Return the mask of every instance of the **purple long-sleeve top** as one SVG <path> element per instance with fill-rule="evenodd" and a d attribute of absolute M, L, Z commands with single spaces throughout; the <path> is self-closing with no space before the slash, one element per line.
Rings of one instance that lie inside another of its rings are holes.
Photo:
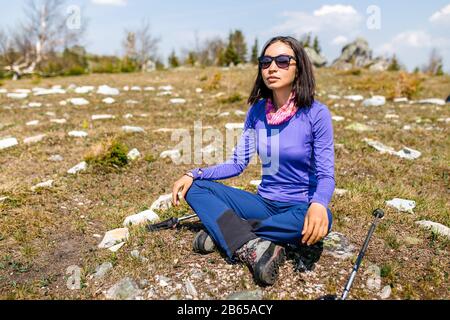
<path fill-rule="evenodd" d="M 218 180 L 237 176 L 242 173 L 249 163 L 256 151 L 262 163 L 262 180 L 257 190 L 258 194 L 267 199 L 286 202 L 306 202 L 310 204 L 316 202 L 328 207 L 335 189 L 334 170 L 334 149 L 332 121 L 330 112 L 326 106 L 317 101 L 307 108 L 299 108 L 294 116 L 286 122 L 279 125 L 269 125 L 266 119 L 265 110 L 266 99 L 263 99 L 252 105 L 247 113 L 243 132 L 231 158 L 223 163 L 203 168 L 196 168 L 191 171 L 195 179 L 212 180 Z"/>

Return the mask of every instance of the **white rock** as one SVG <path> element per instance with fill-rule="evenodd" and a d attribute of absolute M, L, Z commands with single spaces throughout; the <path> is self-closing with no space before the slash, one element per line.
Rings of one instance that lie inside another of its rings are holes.
<path fill-rule="evenodd" d="M 245 116 L 246 114 L 246 112 L 239 110 L 237 110 L 233 113 L 237 116 Z"/>
<path fill-rule="evenodd" d="M 130 90 L 129 86 L 124 86 L 123 89 L 125 91 L 129 91 Z"/>
<path fill-rule="evenodd" d="M 25 138 L 23 141 L 25 144 L 36 143 L 42 141 L 46 135 L 47 134 L 42 134 L 34 136 Z"/>
<path fill-rule="evenodd" d="M 145 130 L 143 128 L 134 126 L 122 126 L 122 130 L 125 132 L 130 133 L 136 133 L 145 132 Z"/>
<path fill-rule="evenodd" d="M 167 91 L 172 91 L 173 89 L 174 88 L 170 85 L 166 85 L 168 86 L 160 86 L 159 85 L 158 90 Z"/>
<path fill-rule="evenodd" d="M 404 125 L 402 128 L 402 130 L 411 130 L 412 129 L 411 125 Z"/>
<path fill-rule="evenodd" d="M 65 159 L 60 155 L 53 155 L 48 158 L 49 161 L 58 162 L 62 161 Z"/>
<path fill-rule="evenodd" d="M 380 267 L 379 267 L 375 265 L 370 265 L 368 269 L 365 273 L 365 274 L 369 274 L 369 276 L 366 282 L 366 284 L 369 290 L 378 291 L 380 290 L 381 286 L 381 272 Z"/>
<path fill-rule="evenodd" d="M 344 100 L 345 99 L 353 101 L 360 101 L 364 99 L 365 98 L 361 95 L 346 95 L 348 96 L 344 96 Z"/>
<path fill-rule="evenodd" d="M 364 100 L 362 104 L 366 107 L 375 106 L 381 106 L 385 104 L 386 102 L 386 100 L 384 96 L 372 96 L 374 97 Z"/>
<path fill-rule="evenodd" d="M 339 121 L 343 121 L 345 118 L 341 116 L 332 116 L 332 120 L 339 122 Z"/>
<path fill-rule="evenodd" d="M 396 209 L 400 211 L 411 213 L 413 213 L 413 210 L 416 204 L 415 201 L 402 199 L 400 198 L 394 198 L 394 199 L 387 201 L 386 202 L 387 205 Z"/>
<path fill-rule="evenodd" d="M 396 151 L 391 147 L 385 145 L 378 141 L 366 138 L 364 138 L 363 141 L 364 141 L 369 145 L 371 146 L 380 152 L 380 153 L 396 154 Z"/>
<path fill-rule="evenodd" d="M 422 220 L 420 221 L 415 222 L 422 227 L 427 229 L 431 229 L 434 232 L 446 237 L 450 239 L 450 228 L 442 224 L 431 221 L 425 220 Z"/>
<path fill-rule="evenodd" d="M 105 104 L 111 104 L 115 103 L 115 99 L 111 98 L 112 97 L 108 97 L 102 100 Z"/>
<path fill-rule="evenodd" d="M 145 87 L 144 90 L 145 91 L 155 91 L 155 88 L 150 86 L 149 87 Z"/>
<path fill-rule="evenodd" d="M 34 185 L 36 186 L 31 187 L 32 192 L 33 191 L 36 191 L 37 189 L 44 188 L 51 188 L 53 185 L 54 180 L 49 180 L 44 182 Z"/>
<path fill-rule="evenodd" d="M 115 119 L 115 116 L 114 115 L 106 114 L 102 114 L 98 115 L 92 115 L 91 118 L 93 120 L 102 120 L 111 119 Z"/>
<path fill-rule="evenodd" d="M 35 94 L 33 95 L 38 96 L 46 95 L 57 94 L 66 94 L 66 91 L 60 88 L 54 87 L 56 88 L 46 89 L 39 90 L 33 93 Z"/>
<path fill-rule="evenodd" d="M 47 116 L 54 117 L 56 116 L 56 113 L 54 112 L 47 112 L 45 113 Z"/>
<path fill-rule="evenodd" d="M 158 91 L 157 96 L 168 96 L 172 95 L 172 92 L 168 91 L 161 91 L 163 92 L 159 92 Z"/>
<path fill-rule="evenodd" d="M 387 113 L 389 114 L 385 114 L 385 118 L 388 119 L 397 119 L 400 117 L 396 114 L 391 114 Z"/>
<path fill-rule="evenodd" d="M 345 189 L 335 188 L 334 193 L 338 196 L 342 196 L 346 194 L 347 192 L 348 194 L 348 190 Z"/>
<path fill-rule="evenodd" d="M 196 93 L 202 93 L 203 91 L 203 89 L 201 88 L 197 88 L 195 89 Z"/>
<path fill-rule="evenodd" d="M 61 106 L 66 106 L 67 105 L 67 101 L 63 100 L 64 101 L 60 101 L 59 104 Z"/>
<path fill-rule="evenodd" d="M 82 138 L 83 137 L 87 137 L 88 135 L 89 134 L 83 131 L 70 131 L 68 134 L 69 136 Z"/>
<path fill-rule="evenodd" d="M 69 102 L 73 105 L 80 106 L 84 105 L 88 105 L 89 103 L 89 101 L 83 98 L 73 98 L 69 99 Z"/>
<path fill-rule="evenodd" d="M 94 91 L 95 87 L 93 86 L 83 86 L 75 88 L 75 93 L 80 94 L 86 94 L 91 92 Z"/>
<path fill-rule="evenodd" d="M 227 123 L 226 125 L 225 123 L 225 128 L 229 130 L 240 129 L 244 129 L 244 123 Z"/>
<path fill-rule="evenodd" d="M 402 149 L 396 153 L 396 155 L 402 158 L 408 159 L 409 160 L 413 160 L 418 158 L 421 156 L 421 152 L 418 151 L 407 147 L 403 147 L 403 149 Z"/>
<path fill-rule="evenodd" d="M 98 87 L 97 94 L 108 95 L 119 95 L 120 92 L 119 91 L 117 88 L 113 88 L 106 85 L 102 85 Z"/>
<path fill-rule="evenodd" d="M 429 104 L 440 105 L 444 105 L 446 104 L 445 100 L 436 98 L 431 98 L 429 99 L 423 99 L 415 102 L 415 103 L 422 104 Z"/>
<path fill-rule="evenodd" d="M 172 98 L 174 99 L 170 99 L 170 103 L 175 104 L 182 104 L 186 103 L 186 100 L 181 98 Z"/>
<path fill-rule="evenodd" d="M 161 152 L 160 156 L 161 158 L 165 158 L 169 157 L 174 161 L 178 160 L 181 156 L 181 154 L 180 150 L 176 149 L 172 150 L 168 150 Z"/>
<path fill-rule="evenodd" d="M 161 132 L 163 133 L 172 132 L 178 129 L 172 128 L 161 128 L 159 129 L 153 130 L 153 132 Z"/>
<path fill-rule="evenodd" d="M 132 86 L 131 89 L 131 91 L 142 91 L 141 87 L 137 86 Z"/>
<path fill-rule="evenodd" d="M 28 94 L 32 92 L 32 90 L 28 89 L 17 89 L 13 91 L 16 93 L 26 93 Z"/>
<path fill-rule="evenodd" d="M 138 104 L 139 102 L 135 100 L 126 100 L 125 103 L 128 104 Z"/>
<path fill-rule="evenodd" d="M 39 120 L 33 120 L 28 122 L 25 124 L 28 126 L 34 126 L 39 124 Z"/>
<path fill-rule="evenodd" d="M 83 171 L 87 169 L 87 163 L 84 161 L 80 163 L 73 167 L 66 172 L 69 174 L 75 174 L 81 171 Z"/>
<path fill-rule="evenodd" d="M 29 104 L 28 102 L 28 107 L 33 108 L 38 108 L 42 106 L 42 103 L 34 102 L 30 102 Z"/>
<path fill-rule="evenodd" d="M 64 124 L 68 121 L 65 119 L 50 119 L 50 122 L 60 124 Z"/>
<path fill-rule="evenodd" d="M 396 103 L 408 102 L 408 98 L 404 97 L 399 97 L 401 98 L 395 98 L 393 101 Z"/>
<path fill-rule="evenodd" d="M 356 131 L 358 132 L 373 131 L 373 128 L 364 124 L 359 123 L 355 122 L 345 127 L 345 129 L 350 130 Z"/>
<path fill-rule="evenodd" d="M 172 194 L 164 194 L 166 195 L 161 195 L 157 200 L 153 202 L 150 208 L 150 210 L 166 210 L 172 207 Z"/>
<path fill-rule="evenodd" d="M 8 92 L 7 89 L 0 89 L 0 94 L 6 94 Z"/>
<path fill-rule="evenodd" d="M 13 146 L 18 145 L 18 142 L 16 138 L 7 138 L 0 140 L 0 150 L 12 147 Z"/>
<path fill-rule="evenodd" d="M 129 235 L 129 231 L 128 228 L 116 228 L 118 229 L 111 230 L 105 233 L 104 237 L 101 242 L 98 246 L 98 248 L 109 248 L 116 245 L 121 243 L 124 241 L 128 240 Z"/>
<path fill-rule="evenodd" d="M 134 160 L 140 157 L 141 155 L 139 151 L 137 151 L 139 150 L 135 148 L 133 149 L 132 150 L 128 152 L 127 157 L 128 159 L 133 160 Z"/>
<path fill-rule="evenodd" d="M 383 288 L 380 293 L 379 295 L 381 299 L 388 299 L 390 296 L 392 291 L 390 286 L 388 285 L 384 287 Z"/>
<path fill-rule="evenodd" d="M 332 94 L 328 94 L 328 98 L 331 99 L 338 100 L 336 99 L 341 99 L 341 96 Z"/>
<path fill-rule="evenodd" d="M 185 281 L 185 285 L 186 293 L 191 296 L 196 297 L 198 296 L 198 293 L 196 289 L 192 283 L 189 279 L 186 279 Z"/>
<path fill-rule="evenodd" d="M 230 112 L 223 112 L 219 114 L 218 117 L 223 117 L 231 115 L 230 114 Z"/>
<path fill-rule="evenodd" d="M 125 114 L 123 117 L 123 118 L 128 119 L 133 117 L 133 114 L 127 113 L 129 114 Z"/>
<path fill-rule="evenodd" d="M 117 252 L 125 243 L 126 242 L 121 242 L 108 248 L 108 250 L 109 250 L 113 252 Z"/>
<path fill-rule="evenodd" d="M 159 216 L 154 212 L 150 209 L 151 210 L 147 210 L 140 212 L 140 213 L 129 216 L 124 220 L 123 225 L 126 226 L 133 225 L 137 225 L 145 223 L 153 223 L 159 221 Z"/>
<path fill-rule="evenodd" d="M 250 183 L 251 185 L 258 186 L 261 184 L 262 180 L 251 180 Z"/>
<path fill-rule="evenodd" d="M 8 93 L 7 96 L 8 98 L 15 99 L 24 99 L 28 97 L 28 94 L 26 93 Z"/>

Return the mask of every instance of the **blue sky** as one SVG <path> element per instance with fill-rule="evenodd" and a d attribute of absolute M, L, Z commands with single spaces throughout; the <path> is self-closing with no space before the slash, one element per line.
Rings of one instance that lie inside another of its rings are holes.
<path fill-rule="evenodd" d="M 298 37 L 305 32 L 311 32 L 319 37 L 323 52 L 329 62 L 337 58 L 343 45 L 359 36 L 365 36 L 374 52 L 374 56 L 397 54 L 401 62 L 411 70 L 426 63 L 433 47 L 444 57 L 444 70 L 450 72 L 450 0 L 418 1 L 311 1 L 289 0 L 230 0 L 226 1 L 196 0 L 187 1 L 175 0 L 66 0 L 66 6 L 75 5 L 81 7 L 81 23 L 89 22 L 83 43 L 90 52 L 102 54 L 123 54 L 121 44 L 124 34 L 124 29 L 133 29 L 138 27 L 144 18 L 150 22 L 153 35 L 161 37 L 159 52 L 165 63 L 168 55 L 174 48 L 178 53 L 195 45 L 195 34 L 200 41 L 215 36 L 220 36 L 225 39 L 230 30 L 239 29 L 243 31 L 250 46 L 257 36 L 260 46 L 274 35 L 290 35 Z M 23 10 L 25 0 L 13 1 L 0 0 L 2 4 L 2 16 L 0 27 L 11 28 L 24 19 Z M 375 5 L 379 10 L 379 27 L 367 28 L 367 22 L 373 21 L 373 11 L 367 12 L 369 5 Z"/>

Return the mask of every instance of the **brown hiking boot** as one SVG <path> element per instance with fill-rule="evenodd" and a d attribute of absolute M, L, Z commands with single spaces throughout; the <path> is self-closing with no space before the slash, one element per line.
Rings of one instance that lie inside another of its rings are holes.
<path fill-rule="evenodd" d="M 193 241 L 193 250 L 198 253 L 204 254 L 208 254 L 214 252 L 216 247 L 214 242 L 213 240 L 207 232 L 203 230 L 200 230 L 196 235 Z"/>
<path fill-rule="evenodd" d="M 236 251 L 236 254 L 239 259 L 250 267 L 253 272 L 254 277 L 257 282 L 263 285 L 273 285 L 278 277 L 279 267 L 285 262 L 286 258 L 285 249 L 281 246 L 275 244 L 270 241 L 257 238 L 248 242 Z"/>

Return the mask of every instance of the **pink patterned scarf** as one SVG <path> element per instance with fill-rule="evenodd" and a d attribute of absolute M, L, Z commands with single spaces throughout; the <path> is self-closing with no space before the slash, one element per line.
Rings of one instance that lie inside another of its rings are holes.
<path fill-rule="evenodd" d="M 266 104 L 266 116 L 267 120 L 270 125 L 278 125 L 283 123 L 289 120 L 296 113 L 297 109 L 295 95 L 294 91 L 292 91 L 286 103 L 281 107 L 274 113 L 271 112 L 275 110 L 272 100 L 268 97 Z"/>

